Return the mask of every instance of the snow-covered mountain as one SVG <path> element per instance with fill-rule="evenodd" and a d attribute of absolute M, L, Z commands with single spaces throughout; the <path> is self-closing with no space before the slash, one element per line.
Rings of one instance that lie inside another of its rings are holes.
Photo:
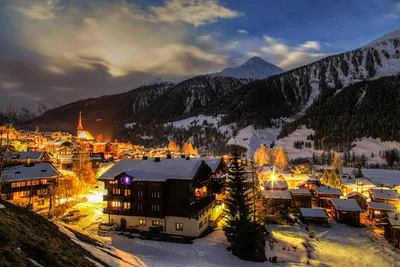
<path fill-rule="evenodd" d="M 367 44 L 366 46 L 372 46 L 377 43 L 381 43 L 380 42 L 392 39 L 395 39 L 400 37 L 400 29 L 396 30 L 386 34 L 379 38 Z"/>
<path fill-rule="evenodd" d="M 217 73 L 209 74 L 212 76 L 219 76 L 232 77 L 240 79 L 240 78 L 257 79 L 263 79 L 273 75 L 279 74 L 285 71 L 284 70 L 270 63 L 265 61 L 259 57 L 253 57 L 241 65 L 237 67 L 233 67 L 227 68 Z"/>

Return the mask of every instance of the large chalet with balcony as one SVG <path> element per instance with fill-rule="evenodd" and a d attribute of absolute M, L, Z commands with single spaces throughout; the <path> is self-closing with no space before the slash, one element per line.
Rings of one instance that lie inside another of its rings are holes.
<path fill-rule="evenodd" d="M 55 184 L 62 176 L 52 164 L 47 162 L 33 163 L 29 161 L 25 164 L 21 164 L 10 167 L 4 168 L 2 175 L 2 198 L 14 204 L 22 206 L 30 206 L 33 210 L 37 210 L 49 206 L 49 189 L 50 185 Z"/>
<path fill-rule="evenodd" d="M 215 178 L 220 176 L 227 169 L 222 159 L 191 159 L 187 158 L 173 159 L 164 159 L 156 158 L 145 160 L 125 159 L 121 160 L 99 177 L 99 180 L 104 181 L 108 194 L 104 196 L 104 200 L 108 202 L 108 206 L 104 211 L 109 217 L 110 221 L 117 223 L 123 229 L 134 229 L 146 231 L 157 229 L 161 232 L 169 234 L 197 237 L 206 229 L 210 222 L 214 221 L 221 215 L 223 208 L 223 191 L 214 183 L 223 182 Z M 213 192 L 213 188 L 219 189 Z"/>

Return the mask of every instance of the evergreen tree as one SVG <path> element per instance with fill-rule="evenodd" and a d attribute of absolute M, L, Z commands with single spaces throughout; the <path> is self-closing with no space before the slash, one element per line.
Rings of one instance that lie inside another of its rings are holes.
<path fill-rule="evenodd" d="M 329 176 L 328 182 L 327 184 L 332 187 L 339 188 L 341 187 L 341 183 L 340 179 L 337 174 L 336 172 L 332 171 Z"/>
<path fill-rule="evenodd" d="M 339 154 L 335 153 L 331 168 L 332 168 L 332 170 L 336 172 L 337 173 L 338 173 L 342 172 L 343 168 L 343 162 L 340 158 Z"/>
<path fill-rule="evenodd" d="M 264 249 L 265 245 L 265 239 L 263 227 L 251 220 L 253 212 L 252 209 L 252 204 L 250 195 L 251 191 L 251 185 L 245 176 L 244 166 L 241 165 L 237 150 L 235 150 L 229 168 L 229 173 L 226 185 L 227 195 L 226 202 L 226 213 L 228 218 L 227 223 L 223 228 L 225 234 L 230 245 L 230 249 L 234 255 L 244 260 L 259 261 L 265 261 L 265 253 Z"/>
<path fill-rule="evenodd" d="M 275 159 L 274 164 L 282 170 L 287 171 L 289 167 L 289 163 L 287 155 L 283 147 L 278 147 L 275 152 Z"/>

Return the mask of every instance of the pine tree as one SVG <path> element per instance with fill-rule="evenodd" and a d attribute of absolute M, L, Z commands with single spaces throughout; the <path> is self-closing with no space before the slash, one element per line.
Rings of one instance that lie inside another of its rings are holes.
<path fill-rule="evenodd" d="M 240 163 L 237 150 L 235 150 L 230 165 L 228 179 L 226 183 L 226 189 L 228 194 L 225 202 L 226 204 L 226 212 L 228 219 L 226 225 L 222 227 L 225 234 L 230 245 L 230 248 L 233 254 L 241 259 L 255 261 L 265 261 L 265 253 L 264 249 L 265 245 L 265 238 L 263 228 L 251 219 L 253 213 L 250 195 L 251 189 L 251 185 L 246 178 L 244 168 Z"/>
<path fill-rule="evenodd" d="M 268 164 L 267 159 L 267 149 L 263 143 L 257 150 L 254 155 L 254 159 L 256 166 L 263 166 Z"/>
<path fill-rule="evenodd" d="M 179 152 L 177 148 L 177 146 L 175 142 L 171 140 L 170 141 L 168 145 L 168 150 L 176 152 Z"/>
<path fill-rule="evenodd" d="M 332 168 L 332 170 L 336 172 L 337 173 L 338 173 L 342 172 L 343 168 L 343 162 L 340 158 L 339 154 L 335 153 L 331 168 Z"/>
<path fill-rule="evenodd" d="M 274 164 L 282 170 L 287 171 L 289 167 L 288 158 L 286 153 L 283 147 L 278 147 L 275 152 L 275 160 Z"/>

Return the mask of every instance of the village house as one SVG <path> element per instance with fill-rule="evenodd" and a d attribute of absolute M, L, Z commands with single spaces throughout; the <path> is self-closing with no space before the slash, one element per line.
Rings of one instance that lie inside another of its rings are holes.
<path fill-rule="evenodd" d="M 339 198 L 342 196 L 342 192 L 340 189 L 328 186 L 321 186 L 314 189 L 314 193 L 317 207 L 328 208 L 328 210 L 331 206 L 331 202 L 330 199 Z"/>
<path fill-rule="evenodd" d="M 364 212 L 363 211 L 356 201 L 353 199 L 345 199 L 333 198 L 330 200 L 332 204 L 331 213 L 332 217 L 338 222 L 341 223 L 345 223 L 351 225 L 359 226 L 360 224 L 360 212 Z"/>
<path fill-rule="evenodd" d="M 292 195 L 290 191 L 276 190 L 264 190 L 262 194 L 263 199 L 262 204 L 266 208 L 267 212 L 271 214 L 280 213 L 284 213 L 291 207 L 292 203 Z"/>
<path fill-rule="evenodd" d="M 307 224 L 311 223 L 313 224 L 328 225 L 328 222 L 329 216 L 325 210 L 326 209 L 318 208 L 300 208 L 300 217 L 303 222 Z"/>
<path fill-rule="evenodd" d="M 31 206 L 33 210 L 35 210 L 47 207 L 49 203 L 48 198 L 49 189 L 50 185 L 56 183 L 58 179 L 62 177 L 62 176 L 52 164 L 46 162 L 36 163 L 32 163 L 28 160 L 26 164 L 22 164 L 8 167 L 3 170 L 2 197 L 14 204 L 22 206 Z"/>
<path fill-rule="evenodd" d="M 387 216 L 387 212 L 392 212 L 396 211 L 396 207 L 394 205 L 386 203 L 380 202 L 368 202 L 368 216 L 371 221 L 375 219 L 377 219 L 379 222 L 381 218 L 386 218 Z"/>
<path fill-rule="evenodd" d="M 388 212 L 387 223 L 384 227 L 385 231 L 385 236 L 388 241 L 393 243 L 393 244 L 396 248 L 400 248 L 400 213 L 398 212 Z"/>
<path fill-rule="evenodd" d="M 290 173 L 290 174 L 283 173 L 279 175 L 280 178 L 286 181 L 287 184 L 289 189 L 294 189 L 298 188 L 298 185 L 305 181 L 308 181 L 310 178 L 311 177 L 306 174 L 294 174 Z"/>
<path fill-rule="evenodd" d="M 357 202 L 364 211 L 368 209 L 367 201 L 367 197 L 363 194 L 358 192 L 354 192 L 354 191 L 348 194 L 347 195 L 347 199 L 353 199 L 357 201 Z"/>
<path fill-rule="evenodd" d="M 377 186 L 370 180 L 366 178 L 341 178 L 342 190 L 342 191 L 345 197 L 346 196 L 351 193 L 353 192 L 357 192 L 362 194 L 366 196 L 367 198 L 369 190 L 369 189 L 374 188 Z"/>
<path fill-rule="evenodd" d="M 266 181 L 264 184 L 264 189 L 267 190 L 286 190 L 288 189 L 288 185 L 285 180 L 281 179 L 277 179 L 279 180 L 274 180 Z"/>
<path fill-rule="evenodd" d="M 311 208 L 312 206 L 312 194 L 310 190 L 306 189 L 292 189 L 290 190 L 292 197 L 292 208 Z"/>
<path fill-rule="evenodd" d="M 109 214 L 109 219 L 115 222 L 123 229 L 135 229 L 145 231 L 149 231 L 156 228 L 165 233 L 175 235 L 198 237 L 208 226 L 210 221 L 216 220 L 222 213 L 223 207 L 216 204 L 216 197 L 211 190 L 211 169 L 204 160 L 182 159 L 167 159 L 153 158 L 155 159 L 140 160 L 124 159 L 119 161 L 97 179 L 105 182 L 105 187 L 109 193 L 103 199 L 109 203 L 104 213 Z"/>
<path fill-rule="evenodd" d="M 31 163 L 40 162 L 45 162 L 50 161 L 50 157 L 48 153 L 46 152 L 9 152 L 9 155 L 5 155 L 7 156 L 5 157 L 7 161 L 25 163 L 29 160 Z"/>
<path fill-rule="evenodd" d="M 396 190 L 393 190 L 385 188 L 374 188 L 369 190 L 370 197 L 371 201 L 375 202 L 379 202 L 388 203 L 400 208 L 400 197 Z"/>

